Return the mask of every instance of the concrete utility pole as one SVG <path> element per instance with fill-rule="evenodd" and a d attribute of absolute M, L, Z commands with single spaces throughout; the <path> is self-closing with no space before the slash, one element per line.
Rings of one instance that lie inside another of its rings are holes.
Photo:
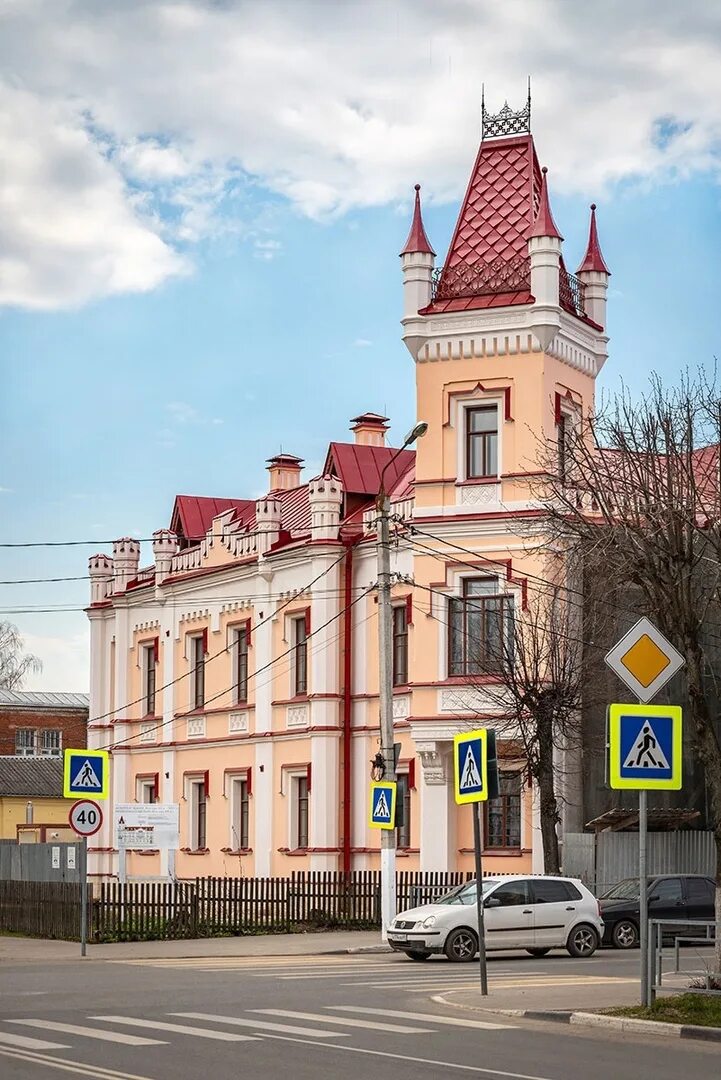
<path fill-rule="evenodd" d="M 405 448 L 425 434 L 428 424 L 420 421 L 406 437 L 401 447 L 390 459 L 382 471 L 376 505 L 378 513 L 377 528 L 378 623 L 379 627 L 379 702 L 381 751 L 385 768 L 383 779 L 395 782 L 393 707 L 392 607 L 391 600 L 390 537 L 390 498 L 384 487 L 385 472 Z M 382 829 L 381 834 L 381 896 L 382 938 L 386 941 L 388 928 L 396 913 L 396 884 L 395 863 L 396 829 Z"/>

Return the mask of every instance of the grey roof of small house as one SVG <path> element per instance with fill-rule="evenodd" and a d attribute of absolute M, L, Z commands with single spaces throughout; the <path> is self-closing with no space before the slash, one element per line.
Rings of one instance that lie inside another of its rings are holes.
<path fill-rule="evenodd" d="M 57 798 L 63 796 L 63 758 L 43 757 L 0 756 L 0 796 L 37 797 L 48 797 Z"/>
<path fill-rule="evenodd" d="M 0 689 L 0 707 L 58 710 L 69 709 L 76 710 L 80 709 L 89 710 L 89 694 L 75 693 L 28 691 L 19 691 Z"/>

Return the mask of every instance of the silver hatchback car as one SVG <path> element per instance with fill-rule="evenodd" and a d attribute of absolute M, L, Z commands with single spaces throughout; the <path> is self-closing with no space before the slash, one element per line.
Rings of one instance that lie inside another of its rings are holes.
<path fill-rule="evenodd" d="M 602 939 L 604 928 L 598 901 L 580 880 L 553 876 L 499 876 L 482 880 L 486 950 L 509 950 L 522 949 L 534 956 L 543 956 L 555 948 L 565 948 L 571 956 L 586 958 L 594 954 Z M 478 951 L 478 926 L 476 896 L 476 880 L 456 888 L 435 902 L 399 913 L 388 930 L 388 943 L 394 950 L 405 952 L 412 960 L 426 960 L 433 954 L 445 953 L 449 960 L 463 962 L 472 960 Z"/>

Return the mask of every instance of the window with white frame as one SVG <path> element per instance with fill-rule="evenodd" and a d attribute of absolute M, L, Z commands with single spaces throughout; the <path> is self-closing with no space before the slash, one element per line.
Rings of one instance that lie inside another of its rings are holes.
<path fill-rule="evenodd" d="M 157 796 L 156 779 L 153 777 L 136 777 L 136 802 L 144 804 L 151 804 L 157 802 Z"/>
<path fill-rule="evenodd" d="M 246 703 L 248 696 L 248 650 L 249 640 L 248 628 L 245 626 L 234 631 L 235 694 L 235 702 L 239 704 Z"/>
<path fill-rule="evenodd" d="M 289 844 L 292 849 L 307 848 L 309 843 L 309 794 L 308 771 L 299 772 L 289 775 L 290 791 L 290 829 Z"/>
<path fill-rule="evenodd" d="M 302 696 L 307 694 L 308 687 L 307 670 L 307 629 L 306 616 L 302 616 L 291 619 L 292 649 L 292 696 Z"/>
<path fill-rule="evenodd" d="M 155 715 L 156 701 L 156 648 L 154 643 L 142 645 L 141 669 L 143 682 L 142 686 L 144 715 Z"/>
<path fill-rule="evenodd" d="M 247 776 L 233 777 L 231 781 L 231 836 L 230 845 L 233 850 L 245 849 L 249 847 L 249 788 Z"/>
<path fill-rule="evenodd" d="M 392 674 L 394 686 L 405 685 L 408 680 L 408 614 L 406 602 L 401 606 L 394 606 L 392 612 L 392 649 L 393 669 Z"/>
<path fill-rule="evenodd" d="M 21 756 L 35 756 L 36 750 L 36 733 L 35 729 L 17 729 L 15 735 L 15 754 Z"/>
<path fill-rule="evenodd" d="M 400 822 L 396 829 L 396 843 L 398 848 L 409 848 L 411 844 L 411 799 L 410 778 L 408 772 L 399 772 L 396 776 L 397 787 L 396 792 L 396 812 Z"/>
<path fill-rule="evenodd" d="M 48 756 L 59 757 L 62 752 L 62 732 L 58 729 L 44 729 L 39 732 L 39 752 L 41 756 Z"/>
<path fill-rule="evenodd" d="M 513 641 L 514 598 L 510 595 L 498 594 L 496 579 L 468 578 L 463 580 L 462 595 L 449 598 L 448 643 L 448 675 L 461 676 L 498 673 L 513 656 Z"/>
<path fill-rule="evenodd" d="M 465 478 L 469 480 L 498 477 L 498 407 L 496 403 L 467 407 L 463 410 L 464 424 Z"/>
<path fill-rule="evenodd" d="M 205 635 L 194 635 L 189 638 L 190 652 L 191 680 L 191 707 L 197 709 L 203 708 L 205 701 Z"/>
<path fill-rule="evenodd" d="M 204 778 L 194 778 L 189 781 L 189 847 L 193 850 L 204 850 L 206 846 L 207 835 L 206 828 L 207 804 L 205 782 Z"/>

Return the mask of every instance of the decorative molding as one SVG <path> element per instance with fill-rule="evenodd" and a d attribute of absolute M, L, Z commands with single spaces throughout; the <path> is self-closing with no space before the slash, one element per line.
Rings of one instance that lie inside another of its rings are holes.
<path fill-rule="evenodd" d="M 302 704 L 287 707 L 286 720 L 286 728 L 295 728 L 306 727 L 308 724 L 308 704 Z"/>
<path fill-rule="evenodd" d="M 484 712 L 488 710 L 489 702 L 487 695 L 478 689 L 470 687 L 460 687 L 452 689 L 446 689 L 439 691 L 439 712 L 468 713 Z"/>
<path fill-rule="evenodd" d="M 139 742 L 144 744 L 156 742 L 156 736 L 157 724 L 154 722 L 146 722 L 140 724 L 140 731 Z"/>
<path fill-rule="evenodd" d="M 447 781 L 447 774 L 448 754 L 444 752 L 437 742 L 416 742 L 416 750 L 420 758 L 423 770 L 424 782 L 429 785 L 445 785 Z M 449 741 L 445 748 L 451 747 Z"/>
<path fill-rule="evenodd" d="M 187 722 L 187 739 L 205 737 L 206 731 L 206 718 L 203 716 L 198 716 L 196 717 L 190 717 Z"/>
<path fill-rule="evenodd" d="M 409 718 L 411 700 L 410 695 L 393 696 L 392 716 L 394 720 L 405 719 Z"/>
<path fill-rule="evenodd" d="M 248 711 L 229 713 L 229 733 L 247 733 L 249 729 L 249 718 Z"/>
<path fill-rule="evenodd" d="M 481 505 L 486 506 L 500 504 L 501 494 L 501 486 L 499 482 L 495 484 L 465 484 L 457 488 L 457 504 L 466 505 Z"/>

